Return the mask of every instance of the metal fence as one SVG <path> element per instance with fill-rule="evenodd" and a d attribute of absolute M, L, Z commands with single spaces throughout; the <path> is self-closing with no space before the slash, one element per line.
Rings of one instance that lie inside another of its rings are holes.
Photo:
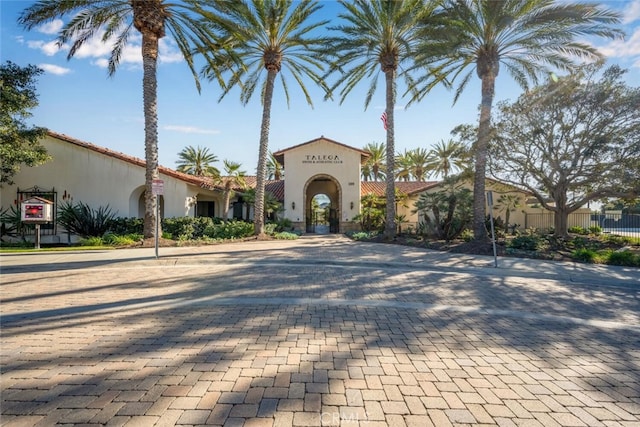
<path fill-rule="evenodd" d="M 587 213 L 573 213 L 568 215 L 568 227 L 581 227 L 588 230 L 591 227 L 596 226 L 600 227 L 602 232 L 612 234 L 640 238 L 640 215 L 634 214 L 608 213 L 599 214 Z M 546 230 L 554 228 L 554 213 L 525 213 L 525 229 L 533 228 Z"/>

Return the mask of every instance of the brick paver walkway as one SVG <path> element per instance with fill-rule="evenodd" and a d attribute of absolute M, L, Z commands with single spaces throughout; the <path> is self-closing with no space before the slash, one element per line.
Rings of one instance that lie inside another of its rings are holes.
<path fill-rule="evenodd" d="M 450 256 L 385 245 L 354 245 L 339 239 L 300 240 L 295 242 L 181 249 L 158 260 L 130 257 L 99 263 L 99 255 L 32 255 L 29 264 L 3 257 L 1 295 L 1 425 L 10 426 L 94 425 L 359 426 L 501 425 L 576 426 L 640 425 L 640 288 L 626 282 L 606 284 L 596 276 L 572 283 L 546 270 L 535 277 L 537 263 L 525 272 L 456 268 Z M 39 256 L 59 256 L 58 262 L 38 263 Z"/>

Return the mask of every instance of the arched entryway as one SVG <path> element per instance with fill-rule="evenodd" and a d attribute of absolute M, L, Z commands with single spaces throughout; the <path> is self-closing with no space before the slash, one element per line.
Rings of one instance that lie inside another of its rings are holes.
<path fill-rule="evenodd" d="M 143 190 L 142 192 L 138 198 L 138 202 L 137 217 L 140 218 L 144 218 L 145 214 L 145 194 Z M 165 217 L 164 212 L 164 197 L 163 195 L 159 195 L 160 211 L 160 218 L 164 218 Z"/>
<path fill-rule="evenodd" d="M 304 192 L 304 212 L 306 223 L 306 233 L 340 233 L 340 216 L 341 208 L 340 204 L 342 191 L 339 183 L 333 176 L 321 174 L 312 177 L 305 183 Z"/>

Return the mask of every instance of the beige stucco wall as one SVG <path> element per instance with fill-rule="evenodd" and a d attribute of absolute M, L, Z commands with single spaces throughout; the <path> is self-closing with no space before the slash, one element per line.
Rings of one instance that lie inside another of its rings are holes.
<path fill-rule="evenodd" d="M 340 222 L 348 221 L 359 212 L 360 190 L 360 168 L 361 152 L 321 139 L 310 143 L 292 148 L 284 153 L 284 158 L 286 174 L 285 185 L 284 216 L 295 223 L 303 223 L 312 197 L 318 194 L 326 194 L 331 199 L 332 207 L 338 209 Z M 351 210 L 351 202 L 355 206 Z M 326 181 L 313 181 L 317 179 Z"/>
<path fill-rule="evenodd" d="M 141 197 L 144 191 L 145 169 L 142 167 L 108 155 L 49 136 L 41 141 L 52 158 L 48 163 L 35 167 L 22 167 L 21 171 L 15 176 L 13 185 L 4 185 L 0 190 L 0 198 L 3 210 L 16 202 L 17 188 L 22 190 L 36 186 L 46 190 L 55 189 L 60 204 L 64 194 L 70 194 L 73 202 L 82 202 L 94 208 L 107 205 L 120 217 L 144 217 L 144 207 Z M 194 216 L 194 207 L 190 202 L 195 195 L 201 200 L 218 200 L 215 194 L 171 176 L 161 174 L 159 178 L 164 181 L 163 217 Z M 220 203 L 216 203 L 216 210 L 220 208 Z"/>
<path fill-rule="evenodd" d="M 534 207 L 525 203 L 532 198 L 528 194 L 518 190 L 511 186 L 493 181 L 488 179 L 485 184 L 486 191 L 492 191 L 493 195 L 493 214 L 494 218 L 501 218 L 504 222 L 506 219 L 505 210 L 499 207 L 499 200 L 501 195 L 514 195 L 518 197 L 521 205 L 511 212 L 509 218 L 509 224 L 513 225 L 517 225 L 517 229 L 522 230 L 529 228 L 545 229 L 553 226 L 553 219 L 554 213 L 541 207 Z M 592 225 L 597 225 L 590 218 L 590 209 L 586 208 L 582 208 L 569 215 L 568 222 L 568 227 L 577 226 L 581 226 L 587 228 Z M 407 223 L 411 225 L 417 224 L 420 220 L 418 214 L 411 214 L 410 211 L 415 208 L 415 203 L 420 196 L 416 194 L 411 196 L 407 201 L 408 208 L 398 208 L 398 214 L 407 214 Z M 473 191 L 473 186 L 471 182 L 460 183 L 460 187 Z M 429 193 L 443 190 L 441 186 L 437 186 L 425 191 Z M 489 215 L 490 208 L 487 202 L 486 209 L 487 215 Z"/>
<path fill-rule="evenodd" d="M 505 212 L 497 208 L 499 198 L 503 194 L 514 195 L 519 197 L 521 206 L 510 213 L 509 224 L 519 224 L 520 228 L 524 228 L 525 220 L 525 211 L 527 211 L 527 207 L 524 203 L 528 196 L 523 192 L 517 190 L 510 186 L 495 182 L 491 180 L 487 180 L 485 184 L 486 191 L 492 191 L 493 195 L 493 214 L 495 218 L 499 217 L 505 220 Z M 421 221 L 418 214 L 410 214 L 410 210 L 415 209 L 415 204 L 419 197 L 417 194 L 411 196 L 407 203 L 410 206 L 403 212 L 407 212 L 408 222 L 413 225 Z M 466 188 L 473 191 L 473 182 L 467 182 L 461 183 L 457 186 L 461 188 Z M 439 185 L 426 190 L 427 194 L 444 190 L 442 186 Z M 490 208 L 487 202 L 486 209 L 487 215 L 489 215 Z"/>

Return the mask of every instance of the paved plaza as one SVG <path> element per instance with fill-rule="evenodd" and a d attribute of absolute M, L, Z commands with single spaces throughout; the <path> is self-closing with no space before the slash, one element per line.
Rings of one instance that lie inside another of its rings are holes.
<path fill-rule="evenodd" d="M 439 426 L 640 426 L 640 269 L 505 258 L 494 269 L 493 258 L 446 253 L 393 245 L 354 242 L 339 236 L 304 236 L 296 241 L 257 241 L 197 247 L 160 248 L 157 260 L 153 248 L 82 252 L 1 254 L 0 426 L 108 425 L 113 426 Z"/>

